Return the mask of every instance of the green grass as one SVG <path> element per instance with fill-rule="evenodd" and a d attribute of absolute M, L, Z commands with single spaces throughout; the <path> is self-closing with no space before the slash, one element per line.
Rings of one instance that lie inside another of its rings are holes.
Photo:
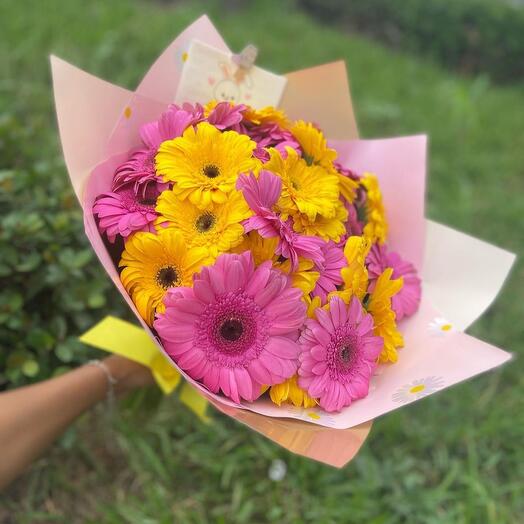
<path fill-rule="evenodd" d="M 474 325 L 470 333 L 515 352 L 517 357 L 509 365 L 377 420 L 366 446 L 351 464 L 340 471 L 291 455 L 230 420 L 215 414 L 212 427 L 203 426 L 174 399 L 164 399 L 158 408 L 152 392 L 130 399 L 112 423 L 99 411 L 79 422 L 56 447 L 0 498 L 1 522 L 123 523 L 358 522 L 375 523 L 515 523 L 524 517 L 524 439 L 523 368 L 520 356 L 523 352 L 523 265 L 519 262 L 495 306 Z M 342 34 L 320 25 L 283 2 L 253 2 L 243 10 L 217 4 L 150 2 L 13 1 L 3 0 L 0 15 L 0 35 L 5 44 L 0 51 L 0 112 L 15 115 L 19 126 L 26 128 L 25 162 L 60 166 L 44 174 L 67 181 L 57 140 L 47 56 L 51 51 L 87 70 L 128 87 L 134 87 L 146 67 L 183 27 L 207 10 L 234 50 L 252 41 L 260 47 L 260 64 L 280 73 L 341 58 L 348 63 L 358 119 L 364 138 L 426 132 L 430 135 L 428 216 L 521 254 L 524 235 L 524 86 L 494 87 L 483 78 L 463 79 L 413 57 L 396 53 L 360 37 Z M 285 460 L 289 472 L 282 483 L 269 480 L 268 467 L 276 457 Z"/>

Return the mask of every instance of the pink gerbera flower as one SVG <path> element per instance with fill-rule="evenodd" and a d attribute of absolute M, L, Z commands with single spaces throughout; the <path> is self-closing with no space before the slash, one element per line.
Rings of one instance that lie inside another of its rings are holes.
<path fill-rule="evenodd" d="M 350 178 L 355 181 L 360 181 L 361 177 L 354 171 L 350 169 L 345 167 L 341 164 L 340 163 L 335 161 L 333 165 L 338 172 L 344 176 Z"/>
<path fill-rule="evenodd" d="M 326 302 L 327 296 L 330 292 L 335 291 L 343 282 L 341 275 L 341 269 L 345 266 L 346 262 L 343 249 L 331 241 L 324 244 L 322 249 L 324 257 L 324 262 L 322 267 L 318 269 L 320 276 L 312 293 L 313 296 L 319 296 L 323 304 Z"/>
<path fill-rule="evenodd" d="M 383 339 L 373 334 L 373 317 L 365 312 L 358 298 L 353 296 L 348 307 L 339 297 L 333 297 L 330 302 L 330 310 L 316 309 L 316 320 L 309 319 L 299 341 L 301 348 L 299 371 L 299 385 L 306 390 L 311 397 L 319 399 L 320 406 L 329 412 L 338 411 L 355 400 L 365 397 L 368 393 L 370 380 L 376 366 L 377 359 L 383 347 Z"/>
<path fill-rule="evenodd" d="M 280 272 L 271 268 L 271 261 L 267 261 L 256 268 L 251 253 L 247 251 L 241 255 L 227 254 L 220 255 L 213 266 L 204 267 L 199 275 L 195 276 L 193 288 L 174 288 L 165 297 L 165 313 L 158 316 L 154 324 L 167 352 L 176 363 L 194 379 L 202 382 L 213 393 L 221 392 L 238 403 L 241 399 L 252 401 L 261 395 L 263 385 L 272 385 L 280 383 L 293 376 L 297 369 L 299 349 L 297 338 L 305 319 L 305 306 L 301 300 L 301 291 L 290 286 L 289 278 Z"/>
<path fill-rule="evenodd" d="M 243 104 L 233 105 L 228 102 L 219 102 L 210 113 L 207 119 L 208 122 L 220 130 L 232 130 L 243 133 L 245 129 L 240 125 L 243 119 L 243 113 L 247 107 Z"/>
<path fill-rule="evenodd" d="M 351 236 L 362 236 L 364 225 L 358 218 L 358 213 L 356 205 L 354 203 L 350 203 L 344 199 L 344 206 L 348 212 L 348 216 L 345 225 L 346 233 L 340 237 L 340 240 L 336 244 L 336 246 L 343 249 L 346 243 L 347 239 Z"/>
<path fill-rule="evenodd" d="M 396 315 L 397 320 L 410 316 L 416 312 L 419 306 L 421 295 L 421 281 L 417 274 L 415 267 L 411 263 L 404 260 L 396 252 L 388 252 L 387 247 L 383 245 L 374 244 L 371 248 L 366 261 L 368 266 L 368 271 L 370 282 L 370 290 L 373 290 L 376 280 L 383 272 L 388 267 L 393 269 L 392 279 L 403 278 L 403 285 L 400 291 L 392 297 L 391 302 L 392 308 Z"/>
<path fill-rule="evenodd" d="M 261 147 L 257 144 L 256 148 L 253 151 L 253 156 L 259 160 L 264 163 L 270 160 L 270 156 L 269 152 L 265 148 Z"/>
<path fill-rule="evenodd" d="M 162 142 L 181 136 L 189 125 L 195 125 L 203 119 L 203 107 L 199 104 L 194 105 L 189 104 L 185 104 L 181 107 L 175 104 L 171 104 L 158 120 L 143 125 L 140 130 L 140 135 L 143 142 L 148 148 L 156 151 Z"/>
<path fill-rule="evenodd" d="M 284 222 L 272 208 L 280 196 L 282 185 L 281 179 L 269 171 L 261 170 L 258 179 L 253 173 L 249 175 L 240 175 L 237 182 L 237 188 L 243 192 L 244 198 L 254 213 L 254 215 L 243 222 L 246 233 L 252 230 L 257 230 L 260 235 L 265 238 L 280 237 L 276 253 L 290 260 L 293 272 L 298 268 L 299 257 L 307 258 L 314 261 L 319 267 L 323 267 L 324 257 L 322 250 L 324 243 L 322 239 L 316 237 L 299 235 L 293 230 L 291 218 Z"/>
<path fill-rule="evenodd" d="M 136 194 L 145 191 L 150 184 L 156 184 L 159 180 L 156 174 L 154 160 L 156 150 L 140 149 L 133 153 L 129 159 L 117 168 L 114 175 L 112 187 L 113 191 L 119 191 L 128 187 Z"/>
<path fill-rule="evenodd" d="M 253 153 L 255 157 L 264 162 L 269 160 L 270 156 L 266 148 L 274 147 L 280 152 L 283 158 L 287 157 L 286 147 L 290 147 L 296 150 L 299 155 L 302 155 L 300 145 L 290 131 L 283 129 L 276 123 L 269 122 L 262 125 L 247 127 L 245 132 L 257 143 L 257 147 Z"/>
<path fill-rule="evenodd" d="M 156 174 L 154 159 L 159 146 L 163 141 L 172 139 L 181 136 L 189 125 L 194 125 L 203 119 L 203 107 L 199 104 L 194 105 L 185 104 L 181 107 L 173 104 L 161 115 L 158 121 L 147 123 L 140 128 L 140 135 L 145 148 L 139 149 L 132 154 L 130 159 L 117 168 L 113 181 L 113 192 L 131 184 L 137 194 L 142 191 L 151 183 L 157 183 L 159 179 Z"/>
<path fill-rule="evenodd" d="M 363 231 L 364 225 L 359 219 L 357 210 L 355 205 L 347 202 L 345 206 L 348 211 L 348 218 L 346 222 L 346 230 L 348 236 L 361 236 Z"/>
<path fill-rule="evenodd" d="M 158 215 L 155 211 L 156 201 L 161 189 L 161 184 L 147 186 L 143 193 L 138 196 L 132 188 L 124 188 L 117 191 L 102 194 L 96 201 L 93 207 L 93 213 L 99 217 L 99 228 L 102 233 L 106 233 L 110 242 L 114 243 L 116 236 L 119 235 L 125 238 L 135 231 L 144 231 L 155 232 L 154 223 Z"/>

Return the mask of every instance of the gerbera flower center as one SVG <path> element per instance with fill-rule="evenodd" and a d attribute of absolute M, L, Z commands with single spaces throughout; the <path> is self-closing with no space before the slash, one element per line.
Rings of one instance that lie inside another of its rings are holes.
<path fill-rule="evenodd" d="M 300 183 L 295 179 L 291 179 L 291 184 L 294 190 L 298 191 L 300 190 Z"/>
<path fill-rule="evenodd" d="M 237 341 L 242 336 L 244 329 L 242 322 L 238 319 L 232 318 L 223 322 L 220 328 L 220 334 L 225 340 L 230 341 Z"/>
<path fill-rule="evenodd" d="M 332 337 L 328 349 L 328 360 L 330 371 L 332 378 L 351 375 L 353 371 L 355 363 L 358 359 L 359 351 L 359 337 L 349 325 L 339 327 Z"/>
<path fill-rule="evenodd" d="M 346 345 L 341 348 L 339 354 L 342 361 L 342 362 L 347 363 L 350 361 L 352 352 L 350 346 Z"/>
<path fill-rule="evenodd" d="M 309 166 L 313 165 L 314 161 L 314 156 L 307 153 L 304 150 L 303 155 L 303 157 L 307 164 Z"/>
<path fill-rule="evenodd" d="M 137 198 L 137 203 L 142 206 L 149 208 L 153 208 L 156 206 L 158 197 L 159 196 L 159 192 L 155 184 L 148 183 L 147 185 L 141 193 Z"/>
<path fill-rule="evenodd" d="M 196 219 L 195 224 L 195 228 L 201 233 L 207 232 L 212 229 L 216 222 L 216 216 L 209 212 L 205 212 Z"/>
<path fill-rule="evenodd" d="M 358 344 L 356 334 L 351 333 L 344 336 L 337 345 L 336 366 L 339 372 L 345 372 L 351 368 L 357 353 L 356 348 Z"/>
<path fill-rule="evenodd" d="M 202 171 L 204 175 L 205 176 L 212 179 L 217 177 L 220 175 L 220 171 L 218 166 L 214 164 L 207 164 L 203 167 Z"/>
<path fill-rule="evenodd" d="M 156 277 L 156 281 L 159 286 L 166 290 L 177 285 L 179 281 L 179 275 L 177 269 L 173 266 L 165 266 L 158 270 Z"/>
<path fill-rule="evenodd" d="M 257 358 L 265 345 L 269 335 L 267 331 L 268 321 L 264 313 L 251 297 L 239 292 L 231 292 L 218 296 L 214 303 L 208 305 L 202 314 L 197 329 L 197 344 L 206 349 L 207 358 L 226 366 L 246 366 L 253 358 Z"/>
<path fill-rule="evenodd" d="M 138 203 L 141 205 L 148 207 L 155 207 L 157 200 L 157 198 L 147 197 L 145 197 L 140 199 L 139 198 Z"/>

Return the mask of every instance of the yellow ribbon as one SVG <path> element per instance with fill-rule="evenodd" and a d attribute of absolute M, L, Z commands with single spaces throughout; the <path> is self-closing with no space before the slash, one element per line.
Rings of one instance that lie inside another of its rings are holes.
<path fill-rule="evenodd" d="M 184 381 L 180 389 L 179 397 L 182 403 L 189 407 L 200 419 L 203 422 L 207 424 L 211 422 L 210 418 L 207 414 L 208 401 L 198 392 L 198 390 L 188 383 Z"/>
<path fill-rule="evenodd" d="M 105 351 L 125 357 L 149 368 L 158 385 L 166 395 L 172 393 L 181 381 L 181 376 L 142 328 L 112 316 L 107 316 L 78 338 L 84 343 Z M 180 400 L 186 405 L 203 421 L 207 423 L 209 419 L 206 414 L 207 400 L 185 381 L 180 390 Z"/>

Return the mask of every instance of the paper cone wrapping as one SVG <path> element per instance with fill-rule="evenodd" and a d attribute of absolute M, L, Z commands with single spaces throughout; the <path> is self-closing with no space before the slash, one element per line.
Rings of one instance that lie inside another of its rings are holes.
<path fill-rule="evenodd" d="M 368 435 L 373 418 L 501 364 L 510 358 L 510 354 L 464 334 L 463 330 L 487 308 L 501 288 L 514 259 L 512 254 L 424 219 L 426 138 L 422 136 L 359 141 L 344 62 L 337 62 L 287 74 L 287 85 L 280 104 L 290 118 L 317 122 L 338 152 L 340 164 L 358 172 L 374 172 L 379 178 L 390 229 L 388 244 L 416 266 L 423 278 L 423 299 L 419 312 L 399 325 L 406 341 L 396 365 L 381 365 L 372 380 L 369 395 L 338 413 L 327 413 L 319 408 L 306 409 L 287 406 L 277 407 L 266 399 L 239 405 L 226 398 L 211 393 L 177 368 L 180 373 L 218 409 L 291 451 L 340 468 L 353 458 Z M 181 33 L 154 63 L 134 92 L 109 84 L 55 57 L 51 61 L 57 117 L 65 160 L 73 188 L 83 209 L 86 234 L 103 266 L 145 330 L 163 353 L 162 346 L 140 316 L 120 281 L 118 273 L 96 226 L 92 208 L 96 196 L 109 190 L 115 168 L 127 158 L 129 150 L 139 145 L 139 129 L 142 124 L 157 119 L 175 97 L 183 66 L 182 56 L 194 38 L 229 53 L 224 41 L 205 15 Z"/>

